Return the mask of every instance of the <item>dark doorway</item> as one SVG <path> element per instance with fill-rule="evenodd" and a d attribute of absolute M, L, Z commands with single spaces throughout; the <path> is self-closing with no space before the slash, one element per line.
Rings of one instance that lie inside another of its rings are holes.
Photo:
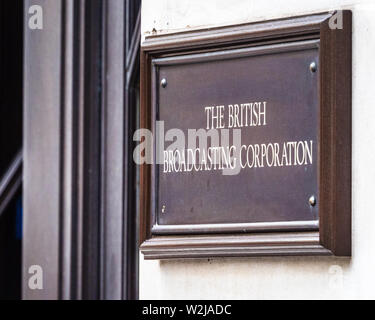
<path fill-rule="evenodd" d="M 43 14 L 54 19 L 44 19 L 44 27 L 48 32 L 25 29 L 24 66 L 24 80 L 23 191 L 24 218 L 23 233 L 23 299 L 138 299 L 138 242 L 139 172 L 133 161 L 133 132 L 139 125 L 139 86 L 140 0 L 104 1 L 100 0 L 78 1 L 44 1 Z M 27 283 L 29 268 L 32 264 L 40 266 L 43 271 L 43 290 L 32 290 Z M 25 0 L 25 14 L 28 7 L 34 4 L 33 0 Z"/>
<path fill-rule="evenodd" d="M 23 0 L 18 0 L 0 1 L 0 75 L 1 79 L 0 94 L 0 212 L 0 299 L 21 299 L 21 260 L 22 226 L 22 121 L 22 104 L 23 97 L 22 93 L 23 69 Z"/>

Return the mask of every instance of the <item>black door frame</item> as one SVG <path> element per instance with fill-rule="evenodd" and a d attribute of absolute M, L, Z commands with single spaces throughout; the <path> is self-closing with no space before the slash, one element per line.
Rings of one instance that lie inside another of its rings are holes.
<path fill-rule="evenodd" d="M 132 182 L 134 169 L 130 139 L 132 135 L 131 110 L 134 106 L 134 95 L 130 94 L 134 85 L 134 70 L 138 69 L 139 43 L 140 38 L 139 17 L 132 33 L 134 41 L 126 43 L 129 25 L 129 15 L 127 11 L 132 1 L 90 0 L 25 0 L 24 55 L 24 167 L 23 201 L 24 215 L 23 268 L 23 299 L 138 299 L 138 287 L 136 225 L 133 196 L 129 186 Z M 28 10 L 31 5 L 42 5 L 44 25 L 42 30 L 28 30 Z M 34 264 L 43 268 L 43 290 L 32 290 L 28 287 L 29 269 Z"/>

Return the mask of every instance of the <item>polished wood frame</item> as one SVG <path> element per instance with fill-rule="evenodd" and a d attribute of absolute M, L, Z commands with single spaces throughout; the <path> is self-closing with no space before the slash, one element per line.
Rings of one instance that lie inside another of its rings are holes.
<path fill-rule="evenodd" d="M 334 19 L 337 12 L 326 13 L 232 26 L 189 31 L 171 34 L 153 35 L 146 37 L 141 48 L 141 127 L 152 129 L 152 63 L 154 59 L 184 55 L 192 53 L 203 53 L 299 41 L 320 40 L 319 64 L 318 68 L 319 76 L 320 121 L 319 162 L 319 193 L 318 197 L 320 205 L 318 230 L 297 231 L 253 230 L 246 233 L 225 232 L 226 228 L 216 228 L 214 234 L 203 233 L 194 235 L 180 234 L 170 229 L 167 235 L 153 233 L 153 214 L 152 165 L 143 164 L 141 168 L 141 239 L 140 248 L 146 259 L 196 258 L 220 256 L 304 255 L 328 255 L 351 256 L 351 86 L 352 76 L 351 63 L 352 13 L 346 10 L 341 12 L 343 19 L 343 29 L 330 29 L 330 19 Z"/>

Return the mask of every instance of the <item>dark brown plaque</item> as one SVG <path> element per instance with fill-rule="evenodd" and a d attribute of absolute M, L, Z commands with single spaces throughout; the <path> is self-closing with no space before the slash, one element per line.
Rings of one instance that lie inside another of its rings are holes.
<path fill-rule="evenodd" d="M 155 84 L 159 84 L 165 78 L 168 84 L 165 88 L 159 85 L 154 85 L 158 120 L 164 121 L 165 131 L 175 128 L 181 129 L 188 138 L 188 129 L 207 129 L 206 106 L 222 106 L 223 126 L 231 136 L 236 129 L 241 131 L 241 147 L 235 165 L 242 168 L 235 174 L 225 176 L 218 166 L 205 166 L 200 170 L 184 171 L 181 166 L 179 171 L 164 172 L 168 165 L 159 165 L 156 174 L 157 203 L 155 232 L 185 233 L 214 230 L 220 227 L 242 230 L 263 229 L 308 229 L 313 230 L 318 228 L 318 201 L 313 207 L 309 202 L 309 198 L 317 195 L 318 172 L 317 168 L 318 150 L 318 76 L 316 70 L 310 71 L 310 65 L 319 61 L 318 40 L 223 51 L 207 54 L 200 54 L 153 60 L 156 73 Z M 219 136 L 223 129 L 217 129 Z M 235 118 L 235 108 L 239 111 Z"/>
<path fill-rule="evenodd" d="M 334 31 L 328 27 L 332 13 L 283 20 L 145 39 L 143 46 L 142 75 L 142 124 L 156 133 L 156 122 L 163 121 L 163 136 L 170 130 L 179 129 L 186 139 L 183 149 L 166 149 L 178 139 L 163 144 L 163 163 L 156 164 L 156 144 L 153 165 L 144 165 L 141 169 L 143 250 L 146 258 L 198 257 L 236 255 L 325 254 L 350 255 L 351 101 L 351 13 L 344 11 L 344 29 Z M 190 145 L 188 130 L 208 131 L 213 129 L 220 135 L 225 130 L 230 138 L 226 145 L 221 138 L 219 146 L 208 139 L 206 149 L 197 138 L 194 147 Z M 241 133 L 241 143 L 233 141 L 234 130 Z M 223 161 L 219 164 L 213 161 L 215 155 Z M 189 156 L 197 162 L 189 167 Z M 206 160 L 197 160 L 197 153 Z"/>

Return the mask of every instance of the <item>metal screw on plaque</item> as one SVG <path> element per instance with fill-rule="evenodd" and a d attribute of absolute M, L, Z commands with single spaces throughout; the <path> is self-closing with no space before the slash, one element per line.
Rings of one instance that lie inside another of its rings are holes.
<path fill-rule="evenodd" d="M 167 84 L 167 81 L 164 77 L 161 81 L 161 86 L 164 88 L 166 88 Z"/>
<path fill-rule="evenodd" d="M 166 206 L 164 204 L 162 207 L 162 213 L 165 213 L 166 209 Z"/>
<path fill-rule="evenodd" d="M 316 204 L 316 198 L 313 194 L 309 199 L 309 203 L 311 206 L 315 206 Z"/>
<path fill-rule="evenodd" d="M 310 65 L 310 67 L 309 67 L 311 72 L 315 73 L 317 70 L 317 64 L 314 62 L 313 61 Z"/>

